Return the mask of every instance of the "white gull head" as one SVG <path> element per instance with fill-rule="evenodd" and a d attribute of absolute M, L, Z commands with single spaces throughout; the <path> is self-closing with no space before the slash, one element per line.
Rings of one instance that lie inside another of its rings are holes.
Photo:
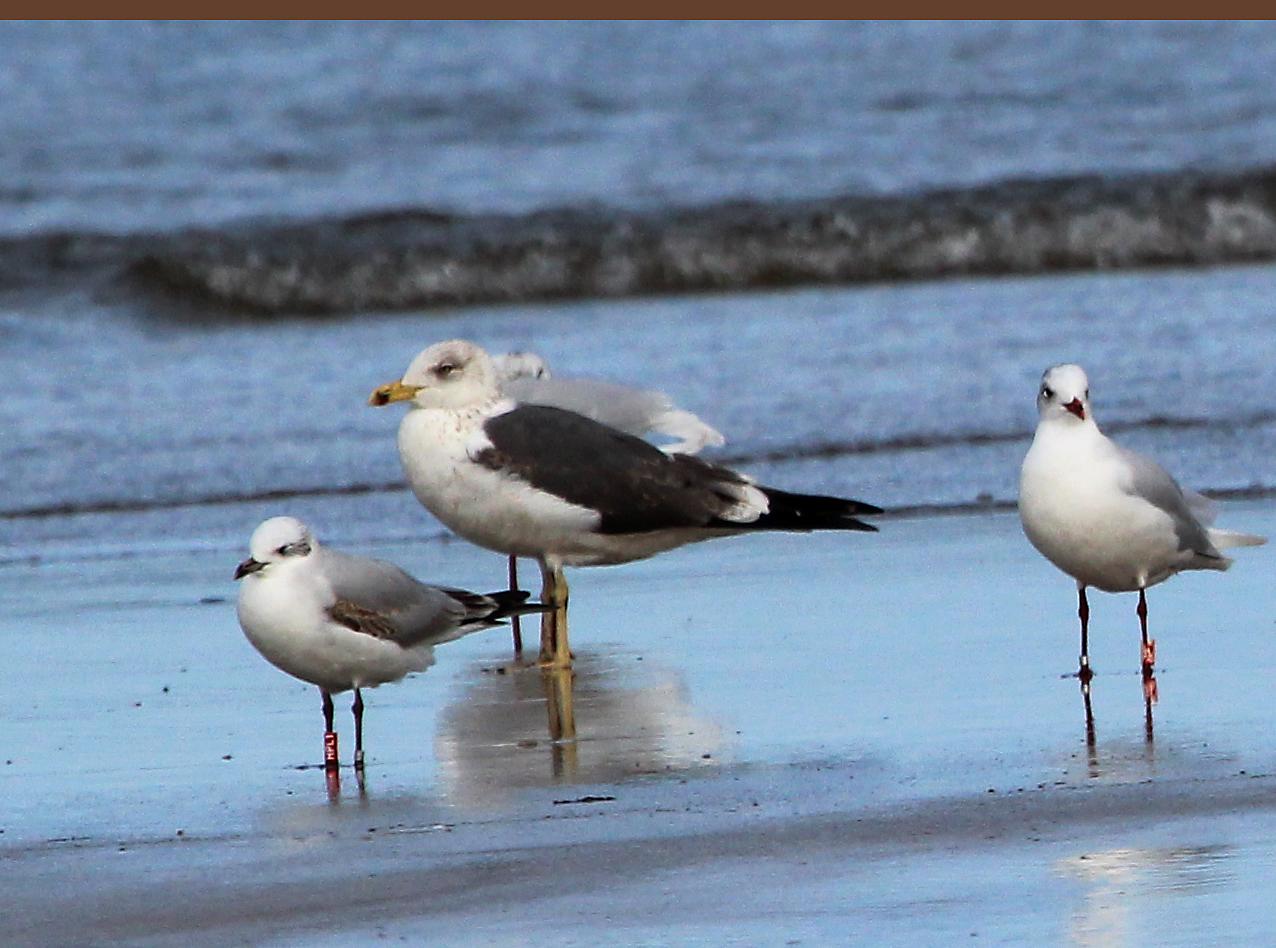
<path fill-rule="evenodd" d="M 288 561 L 297 561 L 310 555 L 319 546 L 306 525 L 294 517 L 278 516 L 263 521 L 252 534 L 249 545 L 250 557 L 238 565 L 235 576 L 236 580 L 251 575 L 264 576 L 272 566 Z"/>
<path fill-rule="evenodd" d="M 435 344 L 422 351 L 411 363 L 400 381 L 381 386 L 371 395 L 370 404 L 378 406 L 409 399 L 415 407 L 460 410 L 486 405 L 500 397 L 495 366 L 487 352 L 473 343 L 462 340 L 451 340 Z"/>
<path fill-rule="evenodd" d="M 550 378 L 551 374 L 548 366 L 543 357 L 534 352 L 524 351 L 517 351 L 493 357 L 498 379 L 502 383 L 522 378 L 539 379 Z"/>
<path fill-rule="evenodd" d="M 1037 397 L 1040 422 L 1055 421 L 1068 424 L 1094 423 L 1091 413 L 1088 379 L 1083 369 L 1076 364 L 1060 364 L 1047 369 L 1043 374 Z"/>

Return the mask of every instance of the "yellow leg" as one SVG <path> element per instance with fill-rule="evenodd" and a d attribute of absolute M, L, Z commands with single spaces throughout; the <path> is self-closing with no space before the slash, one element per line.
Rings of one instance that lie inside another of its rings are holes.
<path fill-rule="evenodd" d="M 575 672 L 569 667 L 545 667 L 541 671 L 546 696 L 549 734 L 553 741 L 575 740 L 576 734 L 573 700 L 574 678 Z"/>
<path fill-rule="evenodd" d="M 568 589 L 561 567 L 541 560 L 543 584 L 541 601 L 554 607 L 541 615 L 541 645 L 539 661 L 542 666 L 567 667 L 571 665 L 572 658 L 568 641 L 568 625 L 567 621 Z"/>

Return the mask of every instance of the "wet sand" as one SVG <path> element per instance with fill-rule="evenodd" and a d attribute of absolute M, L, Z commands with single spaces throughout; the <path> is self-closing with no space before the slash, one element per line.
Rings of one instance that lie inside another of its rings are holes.
<path fill-rule="evenodd" d="M 1241 552 L 1231 573 L 1180 576 L 1148 594 L 1160 663 L 1150 733 L 1140 678 L 1135 596 L 1092 596 L 1094 740 L 1088 742 L 1075 667 L 1077 640 L 1073 585 L 1028 548 L 1013 513 L 883 521 L 882 535 L 747 538 L 687 549 L 638 565 L 572 573 L 575 675 L 557 678 L 510 663 L 508 631 L 493 630 L 438 649 L 438 665 L 412 680 L 366 693 L 369 771 L 362 790 L 347 768 L 333 787 L 322 774 L 318 694 L 265 665 L 242 639 L 233 615 L 235 549 L 168 550 L 141 540 L 129 554 L 0 567 L 0 675 L 8 701 L 0 765 L 0 852 L 6 881 L 0 940 L 9 943 L 340 943 L 400 936 L 440 943 L 823 942 L 848 938 L 911 944 L 969 939 L 1095 944 L 1246 941 L 1265 923 L 1276 844 L 1276 729 L 1272 729 L 1273 546 Z M 501 583 L 501 561 L 465 545 L 432 542 L 363 547 L 435 580 L 484 589 Z M 1227 504 L 1222 525 L 1276 535 L 1276 503 Z M 549 732 L 571 711 L 578 739 L 554 742 Z M 348 700 L 339 699 L 343 759 L 350 760 Z"/>

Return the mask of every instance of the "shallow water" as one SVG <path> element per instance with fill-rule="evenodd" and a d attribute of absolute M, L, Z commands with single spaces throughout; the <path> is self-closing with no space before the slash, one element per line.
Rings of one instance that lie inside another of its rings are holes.
<path fill-rule="evenodd" d="M 238 547 L 262 514 L 291 509 L 337 539 L 419 535 L 438 529 L 405 494 L 393 440 L 400 411 L 365 406 L 371 388 L 399 375 L 417 350 L 439 339 L 467 335 L 497 351 L 532 347 L 564 374 L 595 375 L 664 389 L 727 434 L 729 444 L 715 454 L 780 487 L 850 494 L 889 507 L 1008 502 L 1016 497 L 1018 465 L 1035 425 L 1034 391 L 1042 369 L 1061 360 L 1079 360 L 1090 372 L 1096 417 L 1133 447 L 1156 455 L 1185 483 L 1204 490 L 1272 489 L 1276 426 L 1266 393 L 1275 386 L 1276 327 L 1269 301 L 1276 296 L 1276 268 L 1245 267 L 1205 271 L 948 282 L 887 287 L 455 311 L 430 317 L 379 315 L 332 322 L 278 321 L 164 329 L 116 309 L 75 311 L 76 296 L 8 313 L 15 332 L 0 410 L 7 436 L 0 448 L 9 488 L 0 504 L 0 555 L 85 555 L 115 548 L 116 524 L 168 534 L 170 541 Z M 71 518 L 68 513 L 120 509 L 156 515 L 118 521 L 108 514 Z"/>
<path fill-rule="evenodd" d="M 67 935 L 88 918 L 40 888 L 47 873 L 70 875 L 69 891 L 129 937 L 190 927 L 215 941 L 232 931 L 308 939 L 312 922 L 329 933 L 412 932 L 419 917 L 445 942 L 475 931 L 516 939 L 505 913 L 544 919 L 564 911 L 564 936 L 584 943 L 621 910 L 636 937 L 822 937 L 842 929 L 891 938 L 971 928 L 1012 938 L 1043 929 L 1089 938 L 1120 930 L 1140 941 L 1174 929 L 1164 898 L 1196 899 L 1211 912 L 1251 904 L 1276 850 L 1269 807 L 1273 742 L 1267 681 L 1273 670 L 1269 548 L 1247 551 L 1230 573 L 1180 576 L 1149 595 L 1162 666 L 1150 741 L 1140 680 L 1133 597 L 1093 597 L 1095 742 L 1088 746 L 1074 668 L 1076 644 L 1073 586 L 1029 549 L 1012 514 L 888 520 L 881 535 L 760 537 L 706 544 L 632 566 L 573 573 L 575 743 L 550 740 L 547 681 L 538 670 L 510 667 L 508 632 L 496 629 L 440 648 L 434 669 L 367 694 L 368 778 L 362 793 L 347 769 L 337 789 L 324 784 L 317 694 L 265 665 L 239 634 L 230 596 L 231 551 L 139 549 L 129 558 L 6 566 L 0 573 L 0 599 L 13 631 L 0 639 L 5 692 L 24 696 L 9 719 L 1 780 L 3 856 L 27 879 L 16 891 L 28 921 L 71 912 L 47 931 Z M 384 894 L 385 906 L 311 917 L 288 893 L 327 891 L 334 867 L 354 857 L 376 878 L 479 857 L 488 899 L 426 905 Z M 500 558 L 463 546 L 413 542 L 358 544 L 440 581 L 501 579 Z M 239 918 L 214 894 L 192 895 L 188 869 L 212 861 L 255 878 L 253 899 L 278 899 Z M 573 886 L 560 896 L 499 881 L 509 860 L 538 859 L 569 840 L 575 845 L 562 870 Z M 1250 530 L 1276 530 L 1270 503 L 1229 503 L 1226 521 Z M 190 899 L 184 919 L 154 913 L 156 892 Z M 587 867 L 596 859 L 615 867 L 614 885 L 598 888 Z M 1241 932 L 1255 917 L 1238 909 L 1219 931 Z M 669 902 L 657 916 L 642 909 L 659 892 Z M 347 743 L 351 724 L 342 700 L 338 727 Z M 729 926 L 709 905 L 733 905 Z M 762 884 L 773 896 L 740 898 Z M 629 857 L 611 847 L 633 839 Z M 256 929 L 258 910 L 276 920 Z"/>

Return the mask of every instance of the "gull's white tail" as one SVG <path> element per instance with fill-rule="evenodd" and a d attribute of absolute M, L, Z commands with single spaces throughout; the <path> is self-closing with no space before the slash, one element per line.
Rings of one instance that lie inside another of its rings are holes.
<path fill-rule="evenodd" d="M 1208 528 L 1207 532 L 1209 539 L 1217 549 L 1223 549 L 1246 546 L 1259 546 L 1267 543 L 1267 538 L 1262 536 L 1224 530 L 1213 528 Z"/>

